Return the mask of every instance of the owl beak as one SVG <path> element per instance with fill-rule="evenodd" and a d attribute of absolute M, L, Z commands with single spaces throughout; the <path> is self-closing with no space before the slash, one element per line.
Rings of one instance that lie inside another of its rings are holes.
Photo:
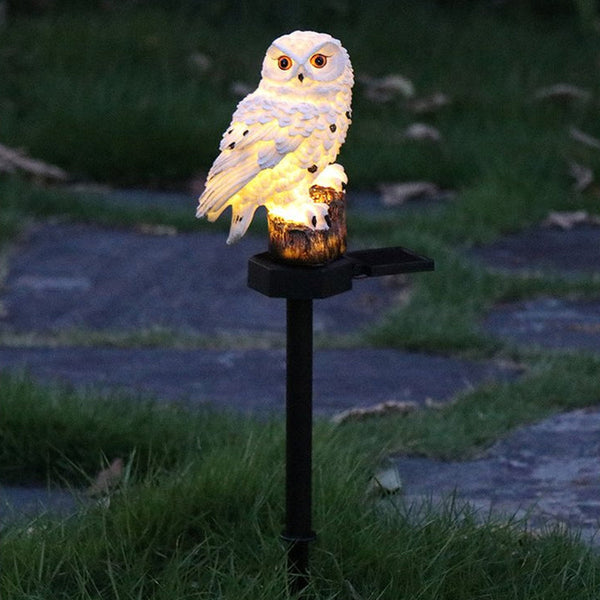
<path fill-rule="evenodd" d="M 299 81 L 302 83 L 304 79 L 304 75 L 303 73 L 299 73 L 297 77 L 298 77 Z"/>

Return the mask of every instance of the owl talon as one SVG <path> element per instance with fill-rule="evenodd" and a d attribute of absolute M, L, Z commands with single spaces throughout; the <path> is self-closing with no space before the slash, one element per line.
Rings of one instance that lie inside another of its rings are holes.
<path fill-rule="evenodd" d="M 324 203 L 312 203 L 307 209 L 307 226 L 314 230 L 328 230 L 330 226 L 331 222 L 328 212 L 329 206 Z"/>

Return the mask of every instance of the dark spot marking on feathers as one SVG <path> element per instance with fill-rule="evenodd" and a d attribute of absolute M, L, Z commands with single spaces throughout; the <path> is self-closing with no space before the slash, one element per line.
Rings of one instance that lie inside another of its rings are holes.
<path fill-rule="evenodd" d="M 352 118 L 352 114 L 351 111 L 346 111 L 345 115 L 347 119 L 351 119 Z"/>
<path fill-rule="evenodd" d="M 230 149 L 234 149 L 235 147 L 235 142 L 233 142 L 229 144 L 228 147 Z"/>
<path fill-rule="evenodd" d="M 313 216 L 311 220 L 311 222 L 314 228 L 315 227 L 317 226 L 317 220 L 316 216 Z"/>
<path fill-rule="evenodd" d="M 337 127 L 336 124 L 331 124 L 329 127 L 329 128 L 332 133 L 336 131 Z"/>
<path fill-rule="evenodd" d="M 249 133 L 249 131 L 247 128 L 243 133 L 242 135 L 245 136 Z"/>
<path fill-rule="evenodd" d="M 318 165 L 314 164 L 312 166 L 307 169 L 310 173 L 314 173 L 316 172 L 318 167 L 316 166 Z"/>
<path fill-rule="evenodd" d="M 325 220 L 328 227 L 331 228 L 332 222 L 330 217 L 327 213 L 327 215 L 325 215 Z"/>

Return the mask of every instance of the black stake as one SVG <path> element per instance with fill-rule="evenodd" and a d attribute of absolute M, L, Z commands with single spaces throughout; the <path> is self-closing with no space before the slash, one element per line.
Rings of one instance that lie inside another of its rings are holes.
<path fill-rule="evenodd" d="M 308 585 L 309 561 L 309 543 L 317 538 L 311 524 L 312 386 L 313 346 L 313 299 L 327 298 L 351 290 L 352 279 L 433 270 L 433 261 L 401 247 L 355 251 L 326 265 L 306 268 L 287 265 L 277 261 L 268 252 L 251 257 L 248 264 L 248 286 L 267 296 L 287 299 L 286 457 L 286 527 L 282 537 L 288 544 L 288 567 L 290 590 L 297 593 L 302 591 Z"/>
<path fill-rule="evenodd" d="M 291 590 L 298 593 L 308 585 L 308 569 L 309 543 L 315 539 L 311 521 L 312 487 L 312 373 L 313 351 L 313 299 L 287 299 L 287 368 L 286 391 L 286 528 L 282 536 L 288 543 L 288 568 Z"/>

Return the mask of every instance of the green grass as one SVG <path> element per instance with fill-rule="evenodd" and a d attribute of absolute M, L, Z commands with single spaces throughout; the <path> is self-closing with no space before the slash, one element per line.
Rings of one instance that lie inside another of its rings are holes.
<path fill-rule="evenodd" d="M 138 468 L 150 468 L 153 458 L 160 456 L 165 468 L 187 461 L 190 453 L 240 441 L 249 435 L 258 435 L 264 425 L 249 419 L 248 432 L 240 424 L 245 418 L 207 411 L 194 415 L 180 408 L 153 403 L 126 395 L 118 396 L 78 393 L 61 388 L 45 389 L 31 383 L 27 377 L 0 375 L 3 392 L 0 411 L 0 478 L 5 481 L 59 479 L 78 483 L 82 476 L 93 476 L 104 458 L 109 461 L 135 453 Z M 347 436 L 343 444 L 355 447 L 372 461 L 390 452 L 412 452 L 448 459 L 463 458 L 489 444 L 520 423 L 535 421 L 553 412 L 592 405 L 598 402 L 598 373 L 600 358 L 585 354 L 525 355 L 520 356 L 523 372 L 517 380 L 487 385 L 464 393 L 453 403 L 437 410 L 419 411 L 400 418 L 375 419 L 341 428 L 337 435 Z M 328 437 L 331 433 L 324 424 L 319 424 L 321 433 Z"/>
<path fill-rule="evenodd" d="M 82 484 L 109 460 L 122 456 L 129 462 L 128 476 L 106 501 L 87 504 L 79 515 L 66 521 L 48 516 L 5 531 L 0 542 L 0 584 L 7 599 L 30 598 L 282 598 L 286 596 L 283 548 L 278 538 L 283 517 L 283 423 L 279 420 L 261 422 L 233 415 L 181 410 L 126 399 L 37 387 L 24 377 L 1 376 L 4 400 L 0 408 L 0 471 L 4 480 L 18 469 L 34 478 L 44 473 L 52 481 Z M 441 457 L 460 457 L 524 420 L 536 419 L 551 410 L 584 406 L 594 398 L 598 359 L 579 357 L 569 362 L 556 361 L 521 381 L 470 392 L 447 408 L 414 413 L 408 417 L 339 427 L 321 421 L 316 424 L 314 444 L 314 518 L 320 537 L 314 547 L 309 597 L 416 598 L 441 600 L 455 598 L 594 599 L 600 570 L 598 556 L 558 531 L 528 532 L 521 522 L 503 523 L 481 517 L 449 500 L 443 511 L 424 505 L 408 510 L 397 500 L 374 501 L 365 494 L 368 480 L 383 452 L 399 448 Z"/>
<path fill-rule="evenodd" d="M 597 93 L 599 84 L 592 65 L 599 48 L 596 38 L 582 36 L 575 19 L 537 20 L 530 15 L 479 9 L 442 10 L 431 2 L 396 3 L 380 0 L 367 7 L 331 12 L 326 22 L 311 10 L 277 20 L 264 18 L 270 9 L 273 17 L 282 10 L 268 2 L 259 3 L 254 11 L 242 10 L 243 27 L 205 11 L 166 10 L 151 6 L 142 9 L 58 11 L 50 16 L 34 18 L 14 17 L 0 42 L 0 51 L 5 58 L 0 67 L 4 90 L 0 97 L 0 140 L 27 148 L 32 154 L 58 164 L 78 176 L 126 183 L 149 184 L 182 180 L 209 167 L 215 155 L 218 141 L 238 100 L 229 89 L 236 80 L 256 86 L 263 54 L 270 41 L 288 27 L 324 27 L 342 39 L 349 50 L 357 76 L 401 73 L 413 79 L 419 96 L 441 90 L 451 97 L 452 105 L 430 116 L 414 117 L 403 102 L 380 105 L 365 99 L 363 86 L 358 82 L 354 96 L 355 119 L 342 155 L 353 186 L 363 187 L 387 180 L 428 178 L 448 187 L 464 188 L 502 167 L 527 180 L 540 174 L 560 173 L 566 147 L 564 125 L 571 122 L 598 132 L 593 106 L 577 104 L 563 111 L 531 102 L 536 88 L 565 79 Z M 440 147 L 404 142 L 399 134 L 413 118 L 424 118 L 440 128 L 444 139 Z M 196 53 L 206 54 L 212 61 L 207 71 L 197 69 L 190 58 Z"/>
<path fill-rule="evenodd" d="M 517 348 L 485 335 L 479 324 L 494 303 L 542 295 L 598 297 L 600 277 L 563 278 L 551 273 L 499 274 L 470 261 L 466 249 L 539 222 L 551 210 L 598 209 L 598 189 L 575 193 L 566 170 L 573 159 L 599 171 L 600 153 L 569 140 L 569 125 L 600 138 L 597 112 L 600 83 L 595 65 L 600 51 L 599 36 L 582 30 L 575 14 L 543 17 L 522 6 L 494 10 L 484 3 L 446 8 L 436 3 L 376 1 L 363 8 L 356 3 L 329 1 L 311 7 L 260 0 L 235 4 L 225 1 L 200 4 L 182 2 L 169 11 L 154 2 L 102 11 L 88 3 L 56 2 L 57 9 L 35 15 L 15 12 L 0 42 L 0 141 L 67 169 L 76 179 L 149 187 L 176 186 L 209 167 L 238 98 L 229 91 L 233 81 L 257 84 L 261 59 L 270 41 L 284 31 L 300 28 L 324 29 L 341 39 L 350 52 L 357 76 L 402 73 L 414 82 L 419 98 L 440 90 L 452 98 L 449 105 L 429 115 L 414 115 L 405 101 L 374 105 L 357 82 L 354 95 L 354 122 L 340 158 L 350 176 L 350 189 L 370 188 L 384 181 L 430 180 L 457 194 L 439 211 L 348 216 L 352 246 L 404 245 L 434 257 L 436 272 L 411 276 L 408 301 L 358 337 L 315 340 L 319 345 L 337 346 L 361 343 L 515 362 L 524 369 L 520 378 L 467 391 L 446 407 L 337 427 L 321 421 L 315 425 L 315 521 L 320 537 L 314 549 L 309 597 L 324 599 L 596 599 L 600 576 L 599 558 L 561 532 L 528 533 L 520 523 L 502 524 L 482 519 L 451 503 L 442 512 L 426 506 L 408 511 L 392 498 L 378 503 L 366 497 L 367 482 L 381 458 L 390 452 L 414 453 L 444 459 L 468 459 L 517 426 L 563 410 L 598 404 L 598 356 Z M 76 519 L 45 518 L 4 529 L 0 541 L 0 584 L 2 599 L 91 598 L 285 598 L 285 568 L 279 536 L 283 501 L 283 422 L 156 405 L 145 399 L 38 387 L 25 376 L 0 376 L 0 481 L 85 486 L 104 465 L 118 457 L 125 459 L 129 474 L 107 502 L 88 505 Z M 27 223 L 55 218 L 132 228 L 142 223 L 169 225 L 179 231 L 226 230 L 227 223 L 198 223 L 189 212 L 109 206 L 100 195 L 42 186 L 17 177 L 0 176 L 0 243 L 5 249 Z M 52 335 L 2 333 L 0 343 L 13 346 L 75 344 L 204 348 L 281 345 L 281 338 L 207 337 L 152 329 L 134 332 L 65 331 Z M 536 89 L 562 80 L 591 91 L 593 100 L 560 105 L 532 101 Z M 402 138 L 403 129 L 415 119 L 436 126 L 443 136 L 439 144 L 410 142 Z M 211 66 L 204 73 L 189 59 L 197 52 L 211 57 Z M 253 230 L 264 236 L 264 222 Z"/>
<path fill-rule="evenodd" d="M 378 323 L 365 332 L 366 338 L 374 345 L 388 347 L 398 347 L 442 353 L 457 353 L 476 356 L 491 356 L 511 353 L 510 345 L 487 335 L 482 328 L 483 321 L 488 312 L 498 303 L 545 296 L 560 296 L 574 298 L 597 297 L 600 292 L 600 277 L 583 276 L 569 280 L 562 279 L 554 274 L 532 273 L 516 276 L 492 273 L 453 251 L 435 244 L 429 254 L 436 258 L 435 277 L 425 274 L 419 276 L 412 292 L 409 304 L 392 310 Z M 426 245 L 421 251 L 427 251 Z"/>

